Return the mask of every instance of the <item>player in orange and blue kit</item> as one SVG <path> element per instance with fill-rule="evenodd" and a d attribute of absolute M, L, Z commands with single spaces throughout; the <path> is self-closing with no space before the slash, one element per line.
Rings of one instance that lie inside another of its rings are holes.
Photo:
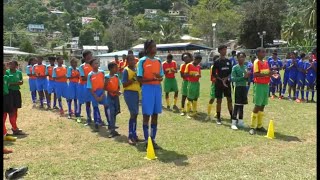
<path fill-rule="evenodd" d="M 108 68 L 110 72 L 109 74 L 105 75 L 105 89 L 107 92 L 108 107 L 108 111 L 107 113 L 109 117 L 108 120 L 110 133 L 109 138 L 110 138 L 121 135 L 116 131 L 114 130 L 118 127 L 116 127 L 116 117 L 120 112 L 120 106 L 119 95 L 121 95 L 120 90 L 120 81 L 117 74 L 118 69 L 117 65 L 113 62 L 112 62 L 108 64 Z"/>
<path fill-rule="evenodd" d="M 137 74 L 138 80 L 142 85 L 142 103 L 143 125 L 143 130 L 146 143 L 149 136 L 149 120 L 151 115 L 151 138 L 153 142 L 153 145 L 155 149 L 161 148 L 155 143 L 155 139 L 157 131 L 158 114 L 162 112 L 162 97 L 161 82 L 163 79 L 164 72 L 163 71 L 160 59 L 155 57 L 157 52 L 156 43 L 152 40 L 147 40 L 144 44 L 144 48 L 146 56 L 145 56 L 139 60 L 137 68 Z M 147 142 L 146 144 L 147 149 Z"/>
<path fill-rule="evenodd" d="M 57 97 L 60 110 L 60 114 L 61 116 L 65 113 L 64 112 L 62 105 L 62 97 L 67 98 L 68 87 L 67 80 L 67 69 L 65 65 L 63 65 L 63 58 L 62 56 L 58 56 L 57 59 L 58 66 L 53 69 L 52 77 L 54 78 L 55 82 L 55 90 Z"/>
<path fill-rule="evenodd" d="M 80 117 L 81 111 L 81 104 L 86 103 L 87 122 L 85 125 L 90 125 L 92 120 L 91 115 L 91 109 L 90 104 L 92 97 L 91 99 L 91 94 L 89 90 L 86 86 L 87 86 L 87 79 L 88 75 L 92 70 L 92 68 L 89 62 L 92 60 L 92 55 L 91 51 L 87 50 L 86 49 L 83 53 L 83 57 L 85 61 L 84 63 L 80 65 L 79 69 L 80 75 L 79 92 L 77 95 L 79 102 L 78 111 L 75 113 L 79 114 L 79 118 Z"/>
<path fill-rule="evenodd" d="M 135 145 L 139 140 L 137 134 L 136 135 L 137 118 L 139 111 L 139 94 L 141 90 L 140 83 L 137 81 L 136 76 L 136 65 L 135 60 L 133 55 L 129 54 L 127 57 L 127 60 L 128 66 L 124 68 L 123 74 L 122 83 L 124 90 L 123 94 L 124 96 L 125 101 L 128 107 L 130 114 L 129 124 L 129 128 L 128 143 L 131 145 Z"/>
<path fill-rule="evenodd" d="M 37 90 L 39 95 L 40 103 L 40 108 L 43 108 L 43 103 L 44 97 L 46 94 L 46 99 L 48 102 L 47 84 L 47 80 L 45 72 L 46 72 L 46 67 L 43 63 L 42 65 L 43 58 L 41 57 L 37 57 L 37 59 L 38 63 L 33 66 L 32 73 L 36 76 L 36 80 Z"/>
<path fill-rule="evenodd" d="M 92 70 L 88 75 L 86 88 L 90 91 L 91 95 L 91 99 L 93 107 L 93 111 L 95 127 L 95 131 L 99 131 L 99 124 L 101 124 L 101 120 L 100 113 L 98 106 L 100 104 L 104 105 L 105 112 L 107 112 L 108 107 L 107 104 L 107 98 L 105 94 L 104 87 L 104 79 L 105 75 L 104 71 L 100 70 L 99 69 L 99 64 L 98 60 L 94 59 L 93 58 L 90 62 L 90 66 L 92 67 Z M 108 114 L 106 114 L 106 118 L 108 119 Z"/>
<path fill-rule="evenodd" d="M 73 114 L 71 106 L 72 102 L 73 99 L 74 101 L 74 112 L 75 110 L 75 113 L 78 108 L 77 95 L 79 81 L 80 77 L 80 73 L 78 68 L 77 67 L 77 63 L 78 59 L 74 58 L 73 57 L 70 61 L 71 66 L 68 67 L 67 72 L 67 79 L 69 79 L 68 90 L 68 96 L 67 100 L 68 106 L 68 118 L 71 119 L 71 115 Z M 76 113 L 75 115 L 77 118 L 77 122 L 80 117 L 77 113 Z M 81 118 L 80 121 L 81 123 Z"/>
<path fill-rule="evenodd" d="M 36 93 L 37 89 L 36 82 L 36 77 L 32 72 L 32 70 L 35 63 L 36 65 L 36 58 L 32 57 L 30 59 L 29 57 L 28 65 L 26 67 L 26 73 L 29 77 L 29 87 L 31 94 L 33 105 L 35 108 L 36 99 L 36 95 L 37 97 Z"/>
<path fill-rule="evenodd" d="M 56 99 L 55 86 L 55 82 L 52 76 L 53 68 L 56 67 L 55 63 L 56 57 L 48 57 L 50 65 L 46 66 L 46 74 L 48 77 L 49 78 L 47 86 L 48 98 L 47 103 L 49 108 L 50 106 L 51 108 L 51 95 L 53 92 L 54 96 L 53 109 L 58 109 L 56 105 L 57 97 Z"/>

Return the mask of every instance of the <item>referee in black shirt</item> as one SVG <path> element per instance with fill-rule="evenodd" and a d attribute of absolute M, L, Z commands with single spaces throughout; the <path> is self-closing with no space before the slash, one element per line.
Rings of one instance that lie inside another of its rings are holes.
<path fill-rule="evenodd" d="M 232 118 L 232 106 L 231 89 L 231 85 L 230 78 L 232 70 L 232 64 L 230 60 L 225 57 L 227 52 L 227 46 L 225 45 L 220 45 L 218 48 L 218 52 L 220 53 L 220 57 L 215 61 L 213 66 L 212 69 L 212 76 L 216 77 L 215 88 L 215 94 L 217 101 L 216 111 L 217 113 L 217 124 L 219 125 L 223 124 L 221 122 L 221 118 L 220 114 L 221 112 L 221 108 L 222 98 L 225 97 L 227 98 L 228 109 L 230 114 L 231 120 Z"/>

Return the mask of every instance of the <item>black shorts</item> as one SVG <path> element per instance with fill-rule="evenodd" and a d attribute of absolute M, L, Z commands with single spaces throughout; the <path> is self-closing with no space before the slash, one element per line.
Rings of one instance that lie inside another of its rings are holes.
<path fill-rule="evenodd" d="M 236 86 L 235 89 L 235 105 L 243 105 L 248 104 L 247 91 L 247 90 L 246 86 Z"/>
<path fill-rule="evenodd" d="M 13 105 L 12 96 L 11 98 L 10 94 L 6 94 L 8 95 L 3 95 L 3 112 L 10 113 L 11 113 L 13 109 Z"/>
<path fill-rule="evenodd" d="M 230 97 L 231 99 L 231 83 L 229 82 L 226 83 L 227 87 L 224 86 L 222 82 L 218 81 L 216 82 L 215 93 L 215 97 L 218 99 L 222 99 L 224 97 Z"/>
<path fill-rule="evenodd" d="M 21 94 L 19 90 L 9 90 L 9 95 L 11 96 L 12 100 L 13 108 L 20 108 L 22 107 L 22 103 Z"/>

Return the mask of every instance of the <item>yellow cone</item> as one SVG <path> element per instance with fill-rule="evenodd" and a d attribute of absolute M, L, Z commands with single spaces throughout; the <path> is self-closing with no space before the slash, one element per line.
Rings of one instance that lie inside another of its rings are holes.
<path fill-rule="evenodd" d="M 150 136 L 149 135 L 148 139 L 147 154 L 145 158 L 145 159 L 149 160 L 153 160 L 157 159 L 157 156 L 156 158 L 155 153 L 152 141 Z"/>
<path fill-rule="evenodd" d="M 267 134 L 268 135 L 264 136 L 270 139 L 274 139 L 275 138 L 274 135 L 274 125 L 273 120 L 270 120 Z"/>

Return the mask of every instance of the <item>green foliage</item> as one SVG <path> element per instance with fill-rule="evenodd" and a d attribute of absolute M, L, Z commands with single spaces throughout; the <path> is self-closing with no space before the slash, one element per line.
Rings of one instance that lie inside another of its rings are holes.
<path fill-rule="evenodd" d="M 27 52 L 30 53 L 35 53 L 35 48 L 34 48 L 29 40 L 30 39 L 25 38 L 27 39 L 25 39 L 21 42 L 19 47 L 21 51 Z"/>

